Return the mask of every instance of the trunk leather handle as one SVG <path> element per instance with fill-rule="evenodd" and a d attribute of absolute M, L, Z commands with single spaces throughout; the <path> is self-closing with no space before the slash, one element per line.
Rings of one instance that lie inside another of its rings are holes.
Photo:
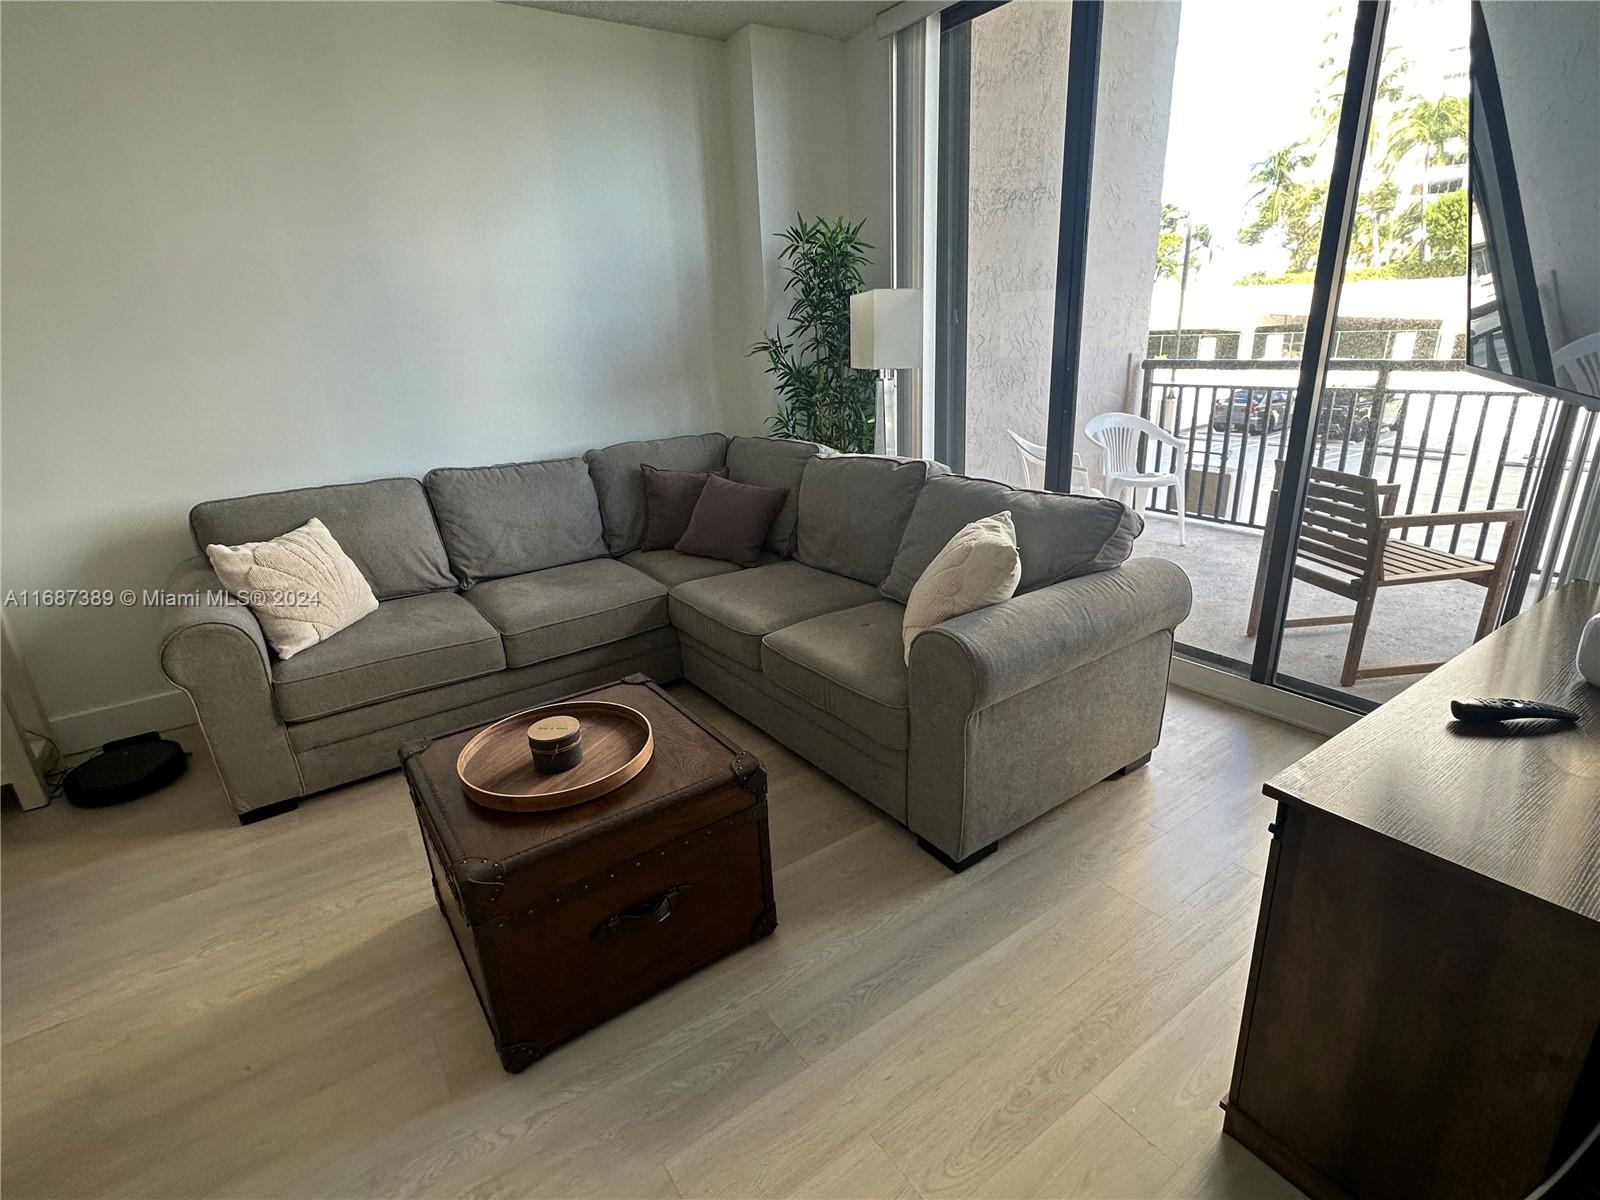
<path fill-rule="evenodd" d="M 607 918 L 595 926 L 591 933 L 591 940 L 598 944 L 608 944 L 667 920 L 692 888 L 682 884 L 670 887 L 658 895 L 642 901 Z"/>

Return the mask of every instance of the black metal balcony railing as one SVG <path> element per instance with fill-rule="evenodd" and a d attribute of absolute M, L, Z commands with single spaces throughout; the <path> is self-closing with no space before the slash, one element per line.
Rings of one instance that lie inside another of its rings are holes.
<path fill-rule="evenodd" d="M 1476 386 L 1457 360 L 1332 360 L 1313 435 L 1313 463 L 1401 485 L 1395 512 L 1409 514 L 1527 507 L 1547 443 L 1554 401 L 1527 393 Z M 1290 405 L 1296 390 L 1293 365 L 1250 360 L 1148 360 L 1142 364 L 1141 414 L 1184 440 L 1189 464 L 1186 505 L 1187 515 L 1223 524 L 1264 528 L 1276 461 L 1283 457 Z M 1502 526 L 1469 525 L 1405 530 L 1408 539 L 1481 558 L 1496 553 Z M 1171 471 L 1171 450 L 1152 443 L 1145 448 L 1146 461 Z M 1153 511 L 1176 512 L 1171 494 L 1161 494 Z"/>

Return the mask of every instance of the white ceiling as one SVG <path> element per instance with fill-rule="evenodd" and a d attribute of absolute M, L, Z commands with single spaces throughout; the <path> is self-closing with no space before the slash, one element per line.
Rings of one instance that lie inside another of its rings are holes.
<path fill-rule="evenodd" d="M 510 0 L 521 6 L 661 30 L 724 40 L 740 28 L 751 23 L 844 39 L 870 27 L 877 13 L 891 4 L 893 0 Z"/>

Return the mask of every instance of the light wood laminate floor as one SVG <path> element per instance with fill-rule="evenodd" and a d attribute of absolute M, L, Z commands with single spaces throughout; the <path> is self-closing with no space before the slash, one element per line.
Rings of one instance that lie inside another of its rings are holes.
<path fill-rule="evenodd" d="M 184 781 L 120 810 L 5 812 L 3 829 L 3 1190 L 5 1197 L 639 1197 L 1296 1196 L 1286 1183 L 1219 1133 L 1273 813 L 1259 783 L 1313 746 L 1315 736 L 1175 690 L 1162 744 L 1149 768 L 1090 790 L 1008 840 L 980 866 L 954 877 L 916 848 L 911 835 L 686 684 L 673 693 L 768 763 L 779 930 L 515 1076 L 505 1075 L 431 892 L 405 783 L 396 772 L 303 803 L 298 812 L 240 829 L 225 806 L 197 730 L 179 734 L 196 753 Z"/>

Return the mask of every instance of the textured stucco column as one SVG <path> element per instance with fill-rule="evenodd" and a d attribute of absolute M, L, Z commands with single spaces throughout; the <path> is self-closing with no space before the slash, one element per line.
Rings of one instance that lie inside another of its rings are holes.
<path fill-rule="evenodd" d="M 1098 452 L 1082 435 L 1083 424 L 1099 413 L 1125 409 L 1124 396 L 1129 354 L 1142 361 L 1146 348 L 1180 16 L 1177 2 L 1112 3 L 1104 7 L 1087 268 L 1087 288 L 1077 402 L 1078 448 L 1095 480 L 1099 472 Z"/>
<path fill-rule="evenodd" d="M 968 188 L 965 465 L 967 473 L 1019 484 L 1027 483 L 1008 429 L 1040 444 L 1045 440 L 1059 232 L 1064 122 L 1071 5 L 1059 0 L 1005 5 L 971 22 Z"/>
<path fill-rule="evenodd" d="M 1042 2 L 1004 6 L 972 23 L 968 222 L 968 327 L 966 413 L 966 470 L 971 473 L 1023 484 L 1021 461 L 1007 431 L 1044 442 L 1054 315 L 1070 3 Z M 1123 408 L 1129 354 L 1145 357 L 1179 21 L 1178 3 L 1111 3 L 1104 8 L 1083 338 L 1078 397 L 1079 450 L 1094 473 L 1098 457 L 1081 436 L 1082 424 L 1095 414 Z"/>

